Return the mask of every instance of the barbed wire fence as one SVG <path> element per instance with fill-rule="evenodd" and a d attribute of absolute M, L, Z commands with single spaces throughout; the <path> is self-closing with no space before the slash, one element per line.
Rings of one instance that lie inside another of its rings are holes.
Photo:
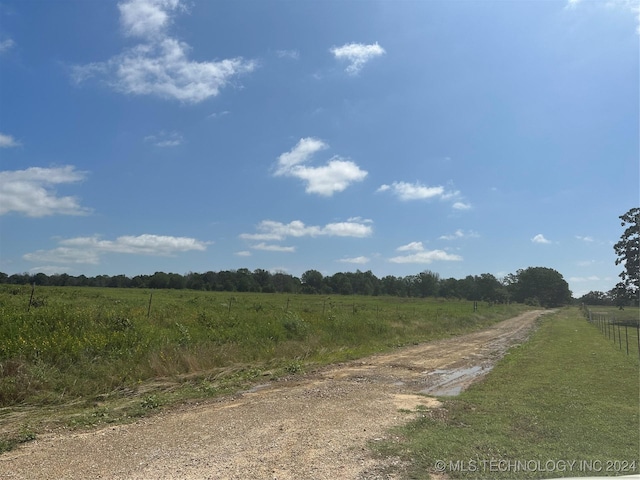
<path fill-rule="evenodd" d="M 640 358 L 640 319 L 616 318 L 616 315 L 609 312 L 599 312 L 591 310 L 591 308 L 583 305 L 582 309 L 587 321 L 599 329 L 602 334 L 609 339 L 622 351 L 626 351 L 627 355 L 637 354 Z"/>

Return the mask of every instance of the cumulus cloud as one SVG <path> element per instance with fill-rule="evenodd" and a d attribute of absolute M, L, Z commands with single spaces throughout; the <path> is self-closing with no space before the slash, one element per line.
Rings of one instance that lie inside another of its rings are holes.
<path fill-rule="evenodd" d="M 428 264 L 432 263 L 434 261 L 463 261 L 462 257 L 458 255 L 448 253 L 442 250 L 432 250 L 430 251 L 421 251 L 408 255 L 392 257 L 388 261 L 395 263 L 405 263 Z"/>
<path fill-rule="evenodd" d="M 378 188 L 377 192 L 383 192 L 390 191 L 400 199 L 404 201 L 437 198 L 441 198 L 445 195 L 445 191 L 444 187 L 440 186 L 431 187 L 423 185 L 419 182 L 412 183 L 404 182 L 394 182 L 390 185 L 384 184 Z"/>
<path fill-rule="evenodd" d="M 543 234 L 537 234 L 530 240 L 534 243 L 543 244 L 549 244 L 552 242 L 545 238 Z"/>
<path fill-rule="evenodd" d="M 424 246 L 422 242 L 410 242 L 410 243 L 397 248 L 396 251 L 403 252 L 415 252 L 410 254 L 393 257 L 389 259 L 390 262 L 397 263 L 405 263 L 428 264 L 434 261 L 460 261 L 464 259 L 461 256 L 448 253 L 442 250 L 425 250 Z"/>
<path fill-rule="evenodd" d="M 74 166 L 67 166 L 47 168 L 33 167 L 23 170 L 0 172 L 0 215 L 14 212 L 32 217 L 40 217 L 52 215 L 83 215 L 89 213 L 89 209 L 80 206 L 76 197 L 68 196 L 58 196 L 52 188 L 57 185 L 80 182 L 85 179 L 87 173 L 76 170 Z"/>
<path fill-rule="evenodd" d="M 153 37 L 163 33 L 171 22 L 170 12 L 184 7 L 181 5 L 180 0 L 131 0 L 119 4 L 121 25 L 126 35 L 147 38 Z"/>
<path fill-rule="evenodd" d="M 367 264 L 370 260 L 368 257 L 364 256 L 359 256 L 357 257 L 340 259 L 339 262 L 345 263 L 362 265 Z"/>
<path fill-rule="evenodd" d="M 129 0 L 118 5 L 121 15 L 121 26 L 127 36 L 142 38 L 143 42 L 128 49 L 106 61 L 72 67 L 72 75 L 77 84 L 94 77 L 104 80 L 109 86 L 122 93 L 136 95 L 150 95 L 168 99 L 174 99 L 187 103 L 197 103 L 218 95 L 221 89 L 230 83 L 234 77 L 253 71 L 257 65 L 255 61 L 247 61 L 240 57 L 218 61 L 198 62 L 190 60 L 188 56 L 191 47 L 187 44 L 169 36 L 167 32 L 173 12 L 185 8 L 179 0 Z"/>
<path fill-rule="evenodd" d="M 209 243 L 186 237 L 179 237 L 148 234 L 143 234 L 138 236 L 122 236 L 114 240 L 103 240 L 100 236 L 78 237 L 60 240 L 58 247 L 50 250 L 41 250 L 23 255 L 24 260 L 36 262 L 99 264 L 103 254 L 127 254 L 161 256 L 171 256 L 178 252 L 197 251 L 204 251 Z"/>
<path fill-rule="evenodd" d="M 343 60 L 349 63 L 345 71 L 351 75 L 356 75 L 361 71 L 365 64 L 374 58 L 382 55 L 386 53 L 384 49 L 377 43 L 366 45 L 368 44 L 356 43 L 351 43 L 338 47 L 334 47 L 329 50 L 337 60 Z"/>
<path fill-rule="evenodd" d="M 6 134 L 0 133 L 0 148 L 7 148 L 16 147 L 21 145 L 20 142 L 16 141 L 14 137 Z"/>
<path fill-rule="evenodd" d="M 353 162 L 337 156 L 332 157 L 325 166 L 309 166 L 305 164 L 315 153 L 327 149 L 328 145 L 320 139 L 308 137 L 300 140 L 291 150 L 280 155 L 277 162 L 274 175 L 293 177 L 305 181 L 307 185 L 305 191 L 325 196 L 330 196 L 345 189 L 355 182 L 362 181 L 369 173 L 361 169 Z"/>
<path fill-rule="evenodd" d="M 471 205 L 467 203 L 461 202 L 455 202 L 451 207 L 457 210 L 467 210 L 471 208 Z"/>
<path fill-rule="evenodd" d="M 401 246 L 396 249 L 398 251 L 423 251 L 424 249 L 422 242 L 410 242 L 409 244 Z"/>
<path fill-rule="evenodd" d="M 306 237 L 330 236 L 363 238 L 370 236 L 373 230 L 370 224 L 370 220 L 358 220 L 350 219 L 345 222 L 330 223 L 324 226 L 308 226 L 299 220 L 295 220 L 287 224 L 270 220 L 264 220 L 257 227 L 258 233 L 243 233 L 239 237 L 246 240 L 263 241 L 280 241 L 290 237 L 298 238 Z"/>
<path fill-rule="evenodd" d="M 284 246 L 273 244 L 268 244 L 263 242 L 258 244 L 251 246 L 252 249 L 265 251 L 278 252 L 282 252 L 291 253 L 295 252 L 295 246 Z"/>

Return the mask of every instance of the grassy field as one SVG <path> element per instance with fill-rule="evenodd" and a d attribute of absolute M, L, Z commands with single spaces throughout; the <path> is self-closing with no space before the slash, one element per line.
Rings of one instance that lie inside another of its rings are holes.
<path fill-rule="evenodd" d="M 512 350 L 492 371 L 485 380 L 455 398 L 445 399 L 443 409 L 424 413 L 422 417 L 395 431 L 398 440 L 378 447 L 383 455 L 398 455 L 412 465 L 407 477 L 414 479 L 427 479 L 430 472 L 444 473 L 451 478 L 545 478 L 569 476 L 608 476 L 639 473 L 640 432 L 639 411 L 639 363 L 637 354 L 628 356 L 585 320 L 578 308 L 567 308 L 551 316 L 545 316 L 540 327 L 528 343 Z"/>
<path fill-rule="evenodd" d="M 527 308 L 519 305 L 481 305 L 475 313 L 472 302 L 386 297 L 334 297 L 269 294 L 237 294 L 180 290 L 163 290 L 37 287 L 32 297 L 31 286 L 0 285 L 0 436 L 0 450 L 10 448 L 16 441 L 29 440 L 53 419 L 79 426 L 121 421 L 147 413 L 166 404 L 229 393 L 266 376 L 272 378 L 297 373 L 312 366 L 347 360 L 399 346 L 471 331 L 515 315 Z M 18 418 L 24 418 L 18 432 L 15 427 Z"/>

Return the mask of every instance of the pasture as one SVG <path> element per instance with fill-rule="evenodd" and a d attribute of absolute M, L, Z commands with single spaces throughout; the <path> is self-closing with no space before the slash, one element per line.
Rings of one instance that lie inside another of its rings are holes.
<path fill-rule="evenodd" d="M 555 314 L 543 317 L 541 325 L 528 342 L 510 351 L 481 382 L 454 398 L 444 399 L 444 408 L 426 413 L 418 419 L 396 429 L 395 440 L 376 447 L 382 454 L 402 457 L 410 466 L 406 474 L 411 479 L 427 479 L 432 474 L 445 474 L 449 478 L 547 478 L 636 474 L 640 472 L 640 452 L 638 393 L 640 386 L 638 355 L 628 356 L 586 321 L 578 308 L 565 308 Z"/>
<path fill-rule="evenodd" d="M 273 378 L 294 374 L 315 366 L 352 359 L 401 346 L 468 332 L 515 315 L 528 308 L 521 305 L 481 305 L 474 313 L 473 302 L 414 298 L 267 294 L 106 288 L 40 287 L 0 285 L 0 423 L 28 408 L 31 412 L 47 410 L 52 419 L 62 410 L 73 410 L 73 422 L 80 425 L 120 421 L 131 416 L 142 415 L 162 405 L 232 392 L 266 376 Z M 120 406 L 105 410 L 105 404 Z"/>

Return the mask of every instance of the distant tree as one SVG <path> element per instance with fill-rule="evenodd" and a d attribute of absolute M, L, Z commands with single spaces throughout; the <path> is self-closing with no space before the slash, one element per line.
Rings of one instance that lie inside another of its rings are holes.
<path fill-rule="evenodd" d="M 169 275 L 164 272 L 156 272 L 148 279 L 148 287 L 154 289 L 164 289 L 168 288 L 169 284 Z"/>
<path fill-rule="evenodd" d="M 509 285 L 510 294 L 515 301 L 532 305 L 539 305 L 546 308 L 562 306 L 571 302 L 572 296 L 569 286 L 560 273 L 553 269 L 542 267 L 530 267 L 524 270 L 518 270 L 516 275 L 517 281 Z"/>
<path fill-rule="evenodd" d="M 640 290 L 640 208 L 633 208 L 620 217 L 622 227 L 627 226 L 620 239 L 614 246 L 617 257 L 615 264 L 618 265 L 622 264 L 625 268 L 620 274 L 622 281 L 617 285 L 618 289 L 624 288 L 628 298 L 633 299 L 638 303 L 638 294 Z"/>
<path fill-rule="evenodd" d="M 584 303 L 585 305 L 598 306 L 602 306 L 611 305 L 614 303 L 614 299 L 609 293 L 605 293 L 600 291 L 591 291 L 578 299 L 579 303 Z"/>
<path fill-rule="evenodd" d="M 323 289 L 323 275 L 319 271 L 315 270 L 309 270 L 304 272 L 301 277 L 303 293 L 321 293 Z"/>
<path fill-rule="evenodd" d="M 272 284 L 272 276 L 270 272 L 266 270 L 262 269 L 256 269 L 253 273 L 253 281 L 258 285 L 260 292 L 270 293 L 275 291 L 275 290 Z"/>
<path fill-rule="evenodd" d="M 439 274 L 426 270 L 414 277 L 414 290 L 416 291 L 417 295 L 423 298 L 437 296 L 439 283 L 440 279 Z"/>
<path fill-rule="evenodd" d="M 449 278 L 440 281 L 439 288 L 439 296 L 446 298 L 461 298 L 460 294 L 458 291 L 458 284 L 459 280 L 453 278 Z"/>

